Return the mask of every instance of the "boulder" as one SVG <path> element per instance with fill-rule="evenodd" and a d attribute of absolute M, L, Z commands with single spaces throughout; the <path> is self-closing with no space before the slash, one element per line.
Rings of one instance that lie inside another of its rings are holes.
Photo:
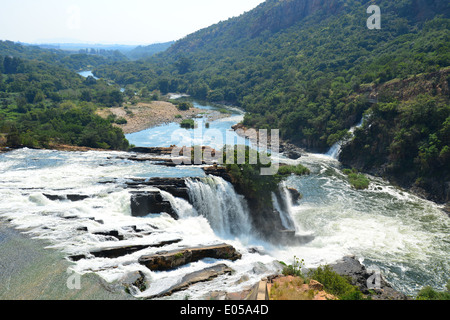
<path fill-rule="evenodd" d="M 235 248 L 230 245 L 224 244 L 216 245 L 176 250 L 168 252 L 164 252 L 146 256 L 139 257 L 139 263 L 146 266 L 148 268 L 153 271 L 160 271 L 171 270 L 186 264 L 204 259 L 204 258 L 223 259 L 234 261 L 241 258 L 241 254 L 237 252 Z"/>
<path fill-rule="evenodd" d="M 293 188 L 288 188 L 288 190 L 291 196 L 294 203 L 297 202 L 302 199 L 302 197 L 301 193 L 297 190 Z"/>
<path fill-rule="evenodd" d="M 179 219 L 178 215 L 172 207 L 171 203 L 169 201 L 165 201 L 161 195 L 160 191 L 148 191 L 146 192 L 142 192 L 136 193 L 131 196 L 131 210 L 132 216 L 137 217 L 142 217 L 146 216 L 150 214 L 157 214 L 165 212 L 175 219 Z"/>
<path fill-rule="evenodd" d="M 317 281 L 312 279 L 313 280 L 310 280 L 309 284 L 309 288 L 313 290 L 320 291 L 324 290 L 323 289 L 323 285 Z"/>
<path fill-rule="evenodd" d="M 175 197 L 182 198 L 189 202 L 189 191 L 185 179 L 181 178 L 154 178 L 150 179 L 133 179 L 125 183 L 128 188 L 140 188 L 148 186 L 152 186 L 160 190 L 165 191 L 171 194 Z"/>

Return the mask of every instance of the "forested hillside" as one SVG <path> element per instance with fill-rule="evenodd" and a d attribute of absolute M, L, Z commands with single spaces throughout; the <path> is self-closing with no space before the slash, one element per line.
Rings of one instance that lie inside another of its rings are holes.
<path fill-rule="evenodd" d="M 112 126 L 111 122 L 96 115 L 95 110 L 100 106 L 109 107 L 119 105 L 124 101 L 122 94 L 117 87 L 111 86 L 104 80 L 95 80 L 92 76 L 86 79 L 57 63 L 50 64 L 42 61 L 48 52 L 37 50 L 36 60 L 30 60 L 8 55 L 0 56 L 0 145 L 4 144 L 13 147 L 21 146 L 36 147 L 47 147 L 64 144 L 109 149 L 128 149 L 128 143 L 121 129 Z M 28 49 L 16 47 L 16 49 L 23 50 L 29 55 Z"/>
<path fill-rule="evenodd" d="M 174 42 L 175 41 L 170 41 L 172 42 L 159 43 L 146 46 L 139 46 L 128 52 L 126 54 L 127 57 L 132 60 L 136 60 L 148 58 L 160 52 L 162 52 L 168 49 Z"/>
<path fill-rule="evenodd" d="M 268 0 L 250 12 L 201 30 L 178 41 L 166 51 L 148 60 L 135 63 L 122 63 L 96 68 L 97 74 L 125 85 L 131 84 L 163 92 L 186 92 L 196 98 L 217 102 L 231 103 L 247 110 L 244 125 L 259 128 L 279 128 L 283 138 L 310 150 L 323 152 L 346 135 L 350 127 L 360 121 L 364 113 L 385 107 L 368 98 L 365 88 L 424 74 L 434 73 L 450 65 L 450 3 L 445 0 L 404 0 L 400 1 L 382 0 L 376 1 L 354 0 Z M 436 122 L 440 122 L 431 132 L 443 128 L 448 115 L 448 100 L 431 90 L 418 100 L 441 109 Z M 381 9 L 381 30 L 367 29 L 367 7 L 376 3 Z M 443 155 L 450 144 L 448 136 L 444 134 L 436 145 L 437 152 Z M 375 139 L 389 139 L 402 128 L 392 123 L 386 123 L 392 130 L 390 135 L 371 137 Z M 411 137 L 410 145 L 419 145 L 429 138 L 427 133 Z M 402 105 L 403 97 L 397 95 L 388 102 Z M 439 159 L 440 166 L 450 167 L 448 158 L 444 156 Z M 414 180 L 430 173 L 423 168 Z M 396 154 L 393 148 L 389 159 L 404 156 Z M 358 149 L 354 148 L 350 157 L 357 156 Z M 421 86 L 413 81 L 409 86 Z M 388 117 L 385 121 L 397 121 Z M 408 122 L 408 128 L 416 124 Z M 379 113 L 372 112 L 375 118 Z"/>
<path fill-rule="evenodd" d="M 45 62 L 49 64 L 56 64 L 61 65 L 71 70 L 76 71 L 87 70 L 102 65 L 114 63 L 120 61 L 126 61 L 129 59 L 117 50 L 113 51 L 105 51 L 100 54 L 94 54 L 89 52 L 81 53 L 73 53 L 73 52 L 56 49 L 43 49 L 37 46 L 28 45 L 24 45 L 10 41 L 0 41 L 0 55 Z"/>
<path fill-rule="evenodd" d="M 348 97 L 362 84 L 374 82 L 378 83 L 419 73 L 436 71 L 449 64 L 449 6 L 447 1 L 435 1 L 429 6 L 427 1 L 380 1 L 383 21 L 381 30 L 369 30 L 366 26 L 368 1 L 321 1 L 291 0 L 287 1 L 268 1 L 246 14 L 199 31 L 179 41 L 165 52 L 147 62 L 118 64 L 97 68 L 97 74 L 114 80 L 124 85 L 137 83 L 148 86 L 150 90 L 158 89 L 165 93 L 172 91 L 186 92 L 197 98 L 220 102 L 224 101 L 238 105 L 249 112 L 245 122 L 250 126 L 281 128 L 282 136 L 310 149 L 324 150 L 342 137 L 350 126 L 360 120 L 363 112 L 371 106 L 365 100 L 348 101 Z"/>

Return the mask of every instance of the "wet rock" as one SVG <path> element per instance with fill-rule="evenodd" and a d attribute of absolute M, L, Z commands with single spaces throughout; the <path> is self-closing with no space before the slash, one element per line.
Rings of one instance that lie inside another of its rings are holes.
<path fill-rule="evenodd" d="M 137 217 L 144 217 L 150 214 L 157 214 L 165 212 L 175 219 L 179 219 L 178 215 L 172 207 L 171 202 L 164 200 L 160 192 L 161 191 L 147 191 L 149 192 L 136 193 L 131 196 L 131 210 L 132 216 Z"/>
<path fill-rule="evenodd" d="M 114 230 L 109 230 L 107 231 L 103 231 L 93 232 L 94 235 L 98 235 L 108 237 L 112 237 L 118 240 L 123 240 L 124 238 L 124 236 L 123 235 L 118 232 L 120 231 Z"/>
<path fill-rule="evenodd" d="M 280 152 L 284 154 L 287 158 L 295 160 L 296 160 L 303 156 L 304 150 L 290 143 L 281 141 L 283 142 L 280 142 Z"/>
<path fill-rule="evenodd" d="M 137 153 L 154 154 L 162 155 L 164 154 L 169 155 L 172 153 L 173 147 L 136 147 L 129 150 L 131 152 Z"/>
<path fill-rule="evenodd" d="M 153 271 L 158 271 L 171 270 L 186 264 L 204 259 L 204 258 L 223 259 L 234 261 L 241 258 L 241 254 L 237 252 L 235 248 L 230 245 L 224 244 L 216 245 L 177 250 L 150 255 L 139 258 L 139 263 L 146 266 L 148 268 Z"/>
<path fill-rule="evenodd" d="M 232 181 L 231 177 L 225 167 L 217 166 L 218 165 L 214 165 L 212 166 L 203 168 L 204 172 L 208 175 L 212 175 L 220 177 L 229 182 L 233 182 Z"/>
<path fill-rule="evenodd" d="M 288 188 L 288 190 L 291 196 L 294 203 L 297 202 L 302 199 L 302 197 L 301 193 L 297 190 L 293 188 Z"/>
<path fill-rule="evenodd" d="M 189 202 L 189 191 L 185 179 L 181 178 L 153 178 L 151 179 L 133 179 L 125 183 L 128 188 L 139 188 L 143 187 L 150 186 L 157 188 L 160 190 L 167 192 L 171 194 L 175 197 L 181 198 Z"/>
<path fill-rule="evenodd" d="M 55 201 L 66 201 L 68 200 L 73 202 L 85 200 L 86 199 L 90 197 L 86 195 L 73 194 L 61 195 L 42 194 L 50 200 Z"/>
<path fill-rule="evenodd" d="M 187 289 L 190 286 L 196 283 L 202 282 L 209 281 L 221 275 L 226 274 L 231 274 L 233 270 L 224 264 L 219 264 L 199 271 L 188 274 L 183 277 L 180 282 L 155 296 L 149 297 L 149 299 L 166 296 L 172 295 L 173 293 Z"/>
<path fill-rule="evenodd" d="M 289 230 L 283 229 L 277 231 L 272 234 L 273 241 L 279 243 L 290 246 L 302 245 L 310 242 L 314 240 L 316 238 L 312 235 L 299 235 L 293 230 Z"/>
<path fill-rule="evenodd" d="M 135 295 L 146 290 L 148 285 L 146 279 L 145 274 L 141 271 L 137 271 L 125 275 L 120 281 L 123 285 L 125 287 L 125 291 L 133 295 Z"/>
<path fill-rule="evenodd" d="M 159 248 L 168 245 L 177 243 L 183 241 L 180 239 L 175 239 L 171 240 L 163 241 L 156 243 L 140 245 L 122 245 L 110 247 L 101 248 L 93 250 L 87 255 L 82 254 L 80 255 L 75 255 L 68 257 L 73 261 L 78 261 L 82 259 L 86 259 L 90 255 L 100 258 L 116 258 L 130 254 L 149 248 Z"/>

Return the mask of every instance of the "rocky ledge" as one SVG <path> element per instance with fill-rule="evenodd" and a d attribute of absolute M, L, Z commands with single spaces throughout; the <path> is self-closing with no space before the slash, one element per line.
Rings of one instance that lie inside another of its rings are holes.
<path fill-rule="evenodd" d="M 143 256 L 139 259 L 139 263 L 146 266 L 148 268 L 153 271 L 162 271 L 171 270 L 186 264 L 207 258 L 220 259 L 225 259 L 233 261 L 240 259 L 241 255 L 235 248 L 227 244 L 223 244 L 217 245 L 191 248 L 159 253 L 147 256 Z"/>
<path fill-rule="evenodd" d="M 341 276 L 345 276 L 350 278 L 352 284 L 358 287 L 363 294 L 370 295 L 372 300 L 408 300 L 408 297 L 404 294 L 395 290 L 385 279 L 383 275 L 379 274 L 380 280 L 378 288 L 374 288 L 372 289 L 368 287 L 368 282 L 370 283 L 372 279 L 376 280 L 373 273 L 369 272 L 364 265 L 363 265 L 353 256 L 349 256 L 343 258 L 334 264 L 330 265 L 333 270 Z M 375 287 L 377 283 L 373 283 Z"/>

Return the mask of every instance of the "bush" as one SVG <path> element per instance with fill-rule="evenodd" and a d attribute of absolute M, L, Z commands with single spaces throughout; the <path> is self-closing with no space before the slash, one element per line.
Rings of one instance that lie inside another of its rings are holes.
<path fill-rule="evenodd" d="M 351 285 L 348 279 L 341 276 L 332 270 L 330 266 L 326 265 L 318 267 L 316 270 L 311 271 L 308 275 L 310 278 L 315 280 L 321 283 L 324 287 L 325 291 L 332 294 L 336 296 L 342 300 L 359 300 L 363 299 L 363 296 L 356 286 Z"/>
<path fill-rule="evenodd" d="M 345 169 L 341 172 L 348 176 L 348 180 L 349 182 L 355 189 L 360 190 L 366 189 L 370 186 L 370 181 L 366 176 L 362 174 L 357 172 L 357 170 L 353 169 Z"/>
<path fill-rule="evenodd" d="M 195 128 L 195 124 L 194 120 L 190 119 L 187 119 L 183 120 L 180 124 L 181 127 L 187 129 L 193 129 Z"/>
<path fill-rule="evenodd" d="M 183 102 L 179 103 L 176 103 L 176 105 L 178 109 L 178 110 L 182 111 L 186 111 L 190 109 L 191 108 L 193 108 L 193 104 L 188 102 Z"/>
<path fill-rule="evenodd" d="M 300 164 L 296 165 L 298 166 L 291 165 L 281 166 L 280 167 L 277 173 L 284 176 L 292 174 L 301 175 L 306 175 L 310 174 L 310 170 L 302 165 Z"/>
<path fill-rule="evenodd" d="M 116 118 L 115 123 L 120 125 L 125 124 L 129 123 L 128 122 L 125 118 L 121 117 L 117 119 Z"/>
<path fill-rule="evenodd" d="M 430 286 L 426 286 L 420 290 L 416 298 L 418 300 L 450 300 L 450 291 L 442 292 L 437 291 L 435 290 Z M 447 284 L 447 290 L 448 288 L 449 284 Z"/>
<path fill-rule="evenodd" d="M 302 271 L 302 267 L 304 266 L 304 259 L 300 260 L 298 257 L 294 256 L 294 261 L 292 265 L 287 265 L 283 262 L 279 262 L 284 265 L 282 272 L 283 275 L 287 276 L 291 275 L 292 276 L 296 276 L 300 277 L 304 279 L 305 277 Z"/>

